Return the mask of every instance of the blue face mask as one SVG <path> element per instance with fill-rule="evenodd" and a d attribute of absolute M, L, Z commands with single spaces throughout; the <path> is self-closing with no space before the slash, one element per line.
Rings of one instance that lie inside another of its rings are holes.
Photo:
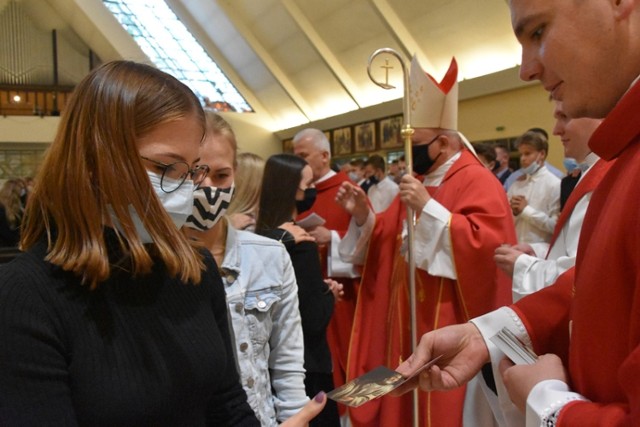
<path fill-rule="evenodd" d="M 538 157 L 538 158 L 525 168 L 522 168 L 522 170 L 523 174 L 528 175 L 532 175 L 536 173 L 542 166 L 542 165 L 538 163 L 540 159 L 540 157 Z"/>
<path fill-rule="evenodd" d="M 567 172 L 570 173 L 578 167 L 578 163 L 577 162 L 574 158 L 566 157 L 563 161 L 563 165 Z"/>
<path fill-rule="evenodd" d="M 566 158 L 563 160 L 563 164 L 565 168 L 569 174 L 576 170 L 576 169 L 580 169 L 581 173 L 583 173 L 589 168 L 589 164 L 585 162 L 583 163 L 579 163 L 573 158 Z"/>

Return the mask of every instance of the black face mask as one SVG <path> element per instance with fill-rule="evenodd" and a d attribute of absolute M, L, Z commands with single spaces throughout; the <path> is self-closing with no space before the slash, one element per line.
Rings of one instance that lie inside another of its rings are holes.
<path fill-rule="evenodd" d="M 375 175 L 371 175 L 368 179 L 371 185 L 375 185 L 380 182 L 379 181 L 376 177 Z"/>
<path fill-rule="evenodd" d="M 419 175 L 424 175 L 433 165 L 439 157 L 441 153 L 438 154 L 435 159 L 431 159 L 428 151 L 431 144 L 435 142 L 440 135 L 435 136 L 429 143 L 420 145 L 412 145 L 413 167 L 413 171 Z"/>
<path fill-rule="evenodd" d="M 316 199 L 317 193 L 316 188 L 308 188 L 304 190 L 304 200 L 296 200 L 296 209 L 298 214 L 299 214 L 308 210 L 312 207 Z"/>

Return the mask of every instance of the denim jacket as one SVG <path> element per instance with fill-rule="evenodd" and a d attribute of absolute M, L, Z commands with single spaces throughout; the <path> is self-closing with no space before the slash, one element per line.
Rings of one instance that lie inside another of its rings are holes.
<path fill-rule="evenodd" d="M 300 410 L 308 400 L 304 385 L 304 354 L 302 328 L 298 305 L 298 289 L 290 258 L 284 246 L 279 242 L 245 231 L 237 230 L 228 225 L 225 255 L 221 268 L 221 273 L 226 293 L 234 349 L 241 381 L 249 402 L 263 426 L 275 426 Z"/>

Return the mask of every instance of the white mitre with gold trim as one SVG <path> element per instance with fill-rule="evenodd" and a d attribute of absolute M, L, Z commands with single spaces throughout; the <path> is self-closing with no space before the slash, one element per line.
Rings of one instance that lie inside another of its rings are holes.
<path fill-rule="evenodd" d="M 453 130 L 457 130 L 458 102 L 458 84 L 457 80 L 458 68 L 456 60 L 452 58 L 450 67 L 440 83 L 439 83 L 421 67 L 415 54 L 411 63 L 409 82 L 410 94 L 411 125 L 416 128 L 439 128 Z"/>

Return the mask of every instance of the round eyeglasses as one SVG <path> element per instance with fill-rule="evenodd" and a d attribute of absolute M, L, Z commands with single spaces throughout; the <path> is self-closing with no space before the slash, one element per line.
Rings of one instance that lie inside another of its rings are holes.
<path fill-rule="evenodd" d="M 143 156 L 140 157 L 158 166 L 161 170 L 160 188 L 166 193 L 170 193 L 177 190 L 190 176 L 194 184 L 194 190 L 198 189 L 208 174 L 210 170 L 207 165 L 200 165 L 192 169 L 186 162 L 180 161 L 168 164 L 153 160 Z"/>

